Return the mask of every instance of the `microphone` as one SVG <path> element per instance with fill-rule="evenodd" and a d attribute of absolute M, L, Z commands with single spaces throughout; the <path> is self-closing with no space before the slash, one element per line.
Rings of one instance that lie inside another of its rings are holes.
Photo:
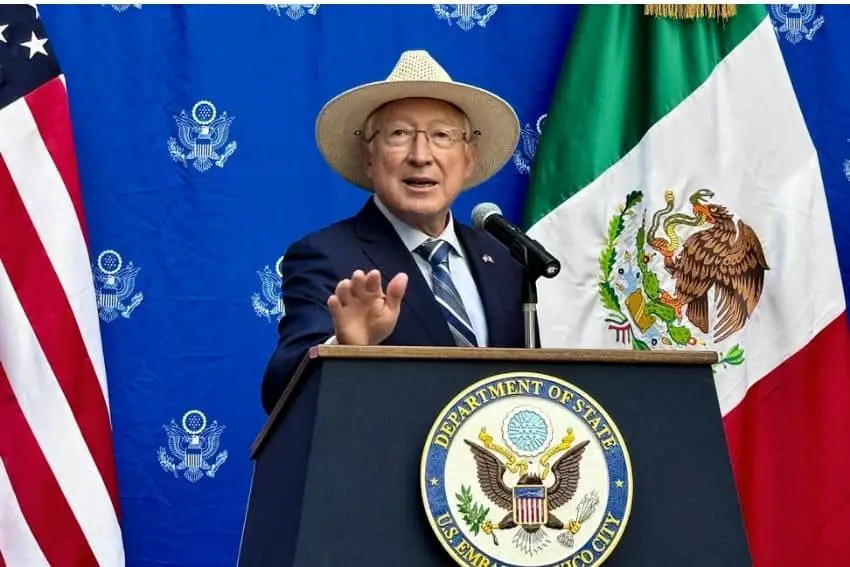
<path fill-rule="evenodd" d="M 553 256 L 538 242 L 528 236 L 519 228 L 503 217 L 501 209 L 495 204 L 485 202 L 475 206 L 472 212 L 472 220 L 474 226 L 487 232 L 509 249 L 513 257 L 526 268 L 528 278 L 533 281 L 541 275 L 548 278 L 553 278 L 560 272 L 561 266 L 560 262 Z"/>

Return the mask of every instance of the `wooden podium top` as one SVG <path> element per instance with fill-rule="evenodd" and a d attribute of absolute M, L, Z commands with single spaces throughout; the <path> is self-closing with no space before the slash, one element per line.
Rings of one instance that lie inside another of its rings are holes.
<path fill-rule="evenodd" d="M 710 350 L 681 351 L 667 350 L 656 350 L 638 351 L 624 348 L 620 349 L 563 349 L 545 348 L 533 349 L 511 348 L 450 347 L 394 346 L 367 346 L 320 345 L 310 348 L 308 359 L 330 358 L 428 359 L 483 360 L 562 362 L 603 362 L 645 364 L 712 364 L 718 362 L 718 353 Z"/>
<path fill-rule="evenodd" d="M 252 445 L 251 456 L 255 455 L 277 419 L 282 408 L 311 361 L 317 359 L 416 359 L 529 361 L 546 362 L 607 362 L 619 364 L 684 364 L 701 365 L 717 363 L 719 359 L 717 351 L 699 350 L 686 352 L 669 350 L 637 351 L 624 348 L 618 349 L 563 349 L 545 348 L 533 349 L 511 348 L 392 346 L 363 346 L 319 345 L 311 348 L 297 369 L 266 422 Z"/>

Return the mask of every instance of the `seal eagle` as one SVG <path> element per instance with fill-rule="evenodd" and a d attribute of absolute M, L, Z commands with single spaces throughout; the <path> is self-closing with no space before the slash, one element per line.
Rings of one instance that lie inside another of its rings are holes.
<path fill-rule="evenodd" d="M 471 450 L 476 464 L 478 481 L 482 491 L 495 505 L 510 512 L 497 524 L 498 529 L 509 529 L 520 525 L 523 530 L 531 534 L 537 532 L 541 525 L 556 530 L 563 529 L 566 525 L 550 512 L 569 502 L 576 493 L 580 477 L 580 463 L 585 449 L 589 442 L 585 440 L 572 447 L 553 463 L 551 470 L 555 482 L 545 490 L 548 512 L 545 524 L 517 524 L 514 520 L 514 501 L 512 489 L 507 486 L 503 479 L 507 468 L 495 455 L 483 447 L 468 440 L 464 440 Z M 543 480 L 536 474 L 522 474 L 516 485 L 531 486 L 543 486 Z"/>

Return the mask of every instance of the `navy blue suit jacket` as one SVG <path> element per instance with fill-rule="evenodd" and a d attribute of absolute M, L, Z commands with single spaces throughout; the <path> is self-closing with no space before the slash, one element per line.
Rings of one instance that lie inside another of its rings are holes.
<path fill-rule="evenodd" d="M 367 272 L 376 268 L 381 272 L 384 288 L 394 275 L 402 271 L 408 275 L 408 284 L 395 329 L 382 344 L 412 346 L 456 346 L 430 288 L 415 261 L 390 223 L 370 198 L 364 207 L 355 215 L 308 235 L 292 244 L 285 253 L 282 263 L 282 291 L 285 313 L 278 326 L 278 344 L 267 366 L 262 385 L 262 403 L 267 413 L 271 412 L 297 367 L 310 347 L 323 343 L 334 334 L 333 324 L 326 302 L 340 281 L 359 269 Z M 522 268 L 503 245 L 486 233 L 455 221 L 455 230 L 466 254 L 483 303 L 488 329 L 488 347 L 524 347 L 524 326 L 521 300 Z M 494 262 L 484 262 L 483 255 L 489 255 Z"/>

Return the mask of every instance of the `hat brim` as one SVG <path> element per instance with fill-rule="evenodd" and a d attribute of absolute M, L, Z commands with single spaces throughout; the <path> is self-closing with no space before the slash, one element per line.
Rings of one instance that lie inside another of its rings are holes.
<path fill-rule="evenodd" d="M 484 182 L 500 170 L 511 157 L 519 140 L 520 124 L 515 111 L 505 100 L 490 92 L 475 86 L 454 82 L 426 81 L 380 81 L 359 86 L 339 94 L 324 106 L 316 119 L 316 140 L 320 150 L 329 166 L 352 184 L 372 192 L 371 180 L 363 172 L 360 146 L 361 140 L 360 131 L 369 115 L 385 103 L 406 98 L 430 98 L 445 101 L 458 107 L 469 119 L 477 146 L 477 166 L 462 188 L 467 190 Z"/>

